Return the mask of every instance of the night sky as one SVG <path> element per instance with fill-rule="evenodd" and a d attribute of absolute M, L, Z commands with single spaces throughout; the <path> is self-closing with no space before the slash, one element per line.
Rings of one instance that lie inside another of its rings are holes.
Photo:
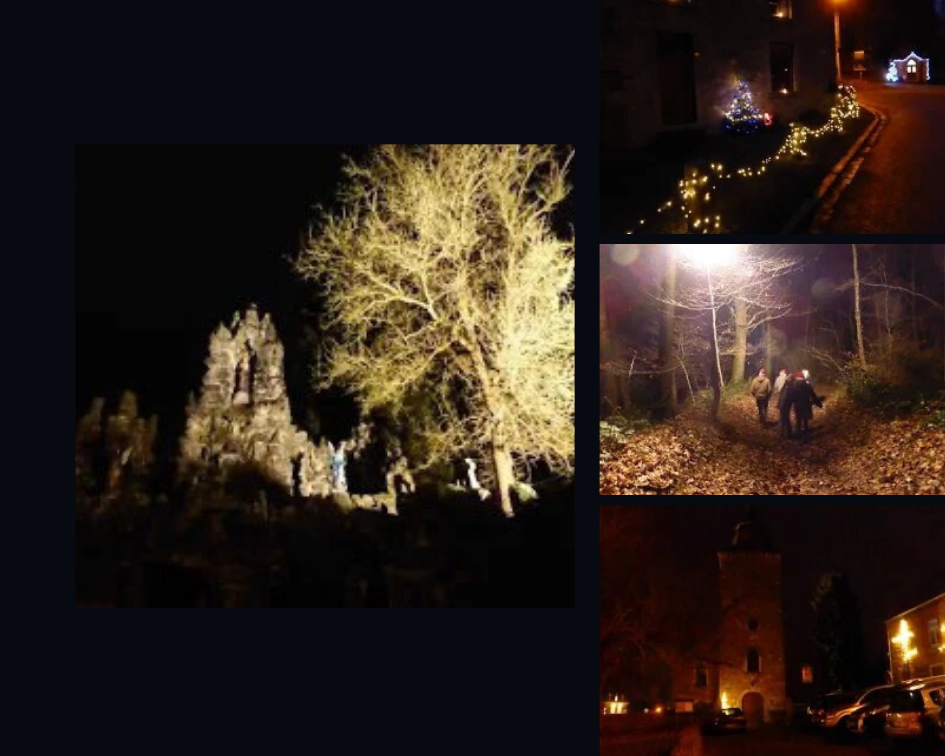
<path fill-rule="evenodd" d="M 785 632 L 789 690 L 798 688 L 799 665 L 814 659 L 805 643 L 813 631 L 813 614 L 809 604 L 816 582 L 822 574 L 833 569 L 847 574 L 861 606 L 868 663 L 875 664 L 887 651 L 884 620 L 945 591 L 945 562 L 942 544 L 945 531 L 945 506 L 880 504 L 852 505 L 835 503 L 819 505 L 770 505 L 756 507 L 757 518 L 771 534 L 775 547 L 782 552 Z M 658 522 L 657 542 L 669 545 L 682 570 L 692 574 L 694 589 L 717 590 L 717 551 L 730 545 L 735 524 L 745 519 L 744 505 L 700 505 L 649 507 Z"/>
<path fill-rule="evenodd" d="M 199 389 L 209 335 L 218 323 L 255 301 L 262 312 L 270 312 L 285 344 L 290 394 L 294 406 L 305 387 L 291 377 L 300 373 L 293 361 L 301 358 L 290 346 L 298 330 L 300 310 L 314 302 L 312 289 L 295 280 L 285 258 L 295 253 L 316 204 L 332 205 L 344 154 L 362 157 L 365 147 L 336 147 L 219 147 L 81 148 L 78 152 L 77 377 L 76 416 L 84 413 L 95 395 L 115 401 L 123 388 L 137 391 L 142 412 L 161 414 L 161 447 L 174 442 L 182 425 L 187 392 Z"/>

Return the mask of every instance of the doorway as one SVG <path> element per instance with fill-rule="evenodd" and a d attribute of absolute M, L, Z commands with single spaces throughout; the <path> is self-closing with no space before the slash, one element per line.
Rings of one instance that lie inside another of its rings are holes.
<path fill-rule="evenodd" d="M 752 729 L 760 728 L 764 720 L 764 704 L 762 694 L 755 692 L 749 692 L 742 698 L 742 709 L 746 718 L 747 726 Z"/>

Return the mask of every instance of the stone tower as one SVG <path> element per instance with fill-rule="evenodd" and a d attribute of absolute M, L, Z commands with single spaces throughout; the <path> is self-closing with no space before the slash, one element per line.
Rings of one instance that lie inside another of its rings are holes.
<path fill-rule="evenodd" d="M 722 616 L 720 630 L 719 705 L 742 707 L 751 727 L 782 718 L 787 710 L 781 591 L 781 556 L 774 548 L 770 539 L 750 506 L 746 520 L 737 525 L 731 546 L 719 552 L 720 586 Z"/>

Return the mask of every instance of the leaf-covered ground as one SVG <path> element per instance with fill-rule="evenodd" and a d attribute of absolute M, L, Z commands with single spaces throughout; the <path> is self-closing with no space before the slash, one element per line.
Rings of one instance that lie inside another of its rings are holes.
<path fill-rule="evenodd" d="M 816 409 L 810 435 L 802 440 L 780 440 L 773 406 L 770 410 L 768 427 L 760 428 L 753 399 L 749 395 L 725 398 L 716 427 L 707 422 L 705 407 L 691 408 L 675 419 L 648 429 L 628 431 L 617 444 L 610 440 L 611 454 L 601 454 L 600 492 L 606 495 L 939 495 L 945 493 L 945 431 L 931 423 L 929 415 L 919 414 L 888 420 L 852 405 L 839 390 L 818 387 L 818 393 L 826 397 L 824 410 Z"/>

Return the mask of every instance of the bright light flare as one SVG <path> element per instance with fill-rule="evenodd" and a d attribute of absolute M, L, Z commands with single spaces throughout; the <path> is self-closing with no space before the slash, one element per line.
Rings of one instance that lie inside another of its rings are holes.
<path fill-rule="evenodd" d="M 911 639 L 915 636 L 905 619 L 900 620 L 899 633 L 896 637 L 891 638 L 891 642 L 899 646 L 904 661 L 909 661 L 917 655 L 917 649 L 911 646 Z"/>
<path fill-rule="evenodd" d="M 730 708 L 727 695 L 724 691 L 721 695 L 721 709 L 726 709 Z"/>
<path fill-rule="evenodd" d="M 716 244 L 707 244 L 703 245 L 677 245 L 678 249 L 689 263 L 695 266 L 709 269 L 727 266 L 732 264 L 737 260 L 739 251 L 738 245 Z"/>

